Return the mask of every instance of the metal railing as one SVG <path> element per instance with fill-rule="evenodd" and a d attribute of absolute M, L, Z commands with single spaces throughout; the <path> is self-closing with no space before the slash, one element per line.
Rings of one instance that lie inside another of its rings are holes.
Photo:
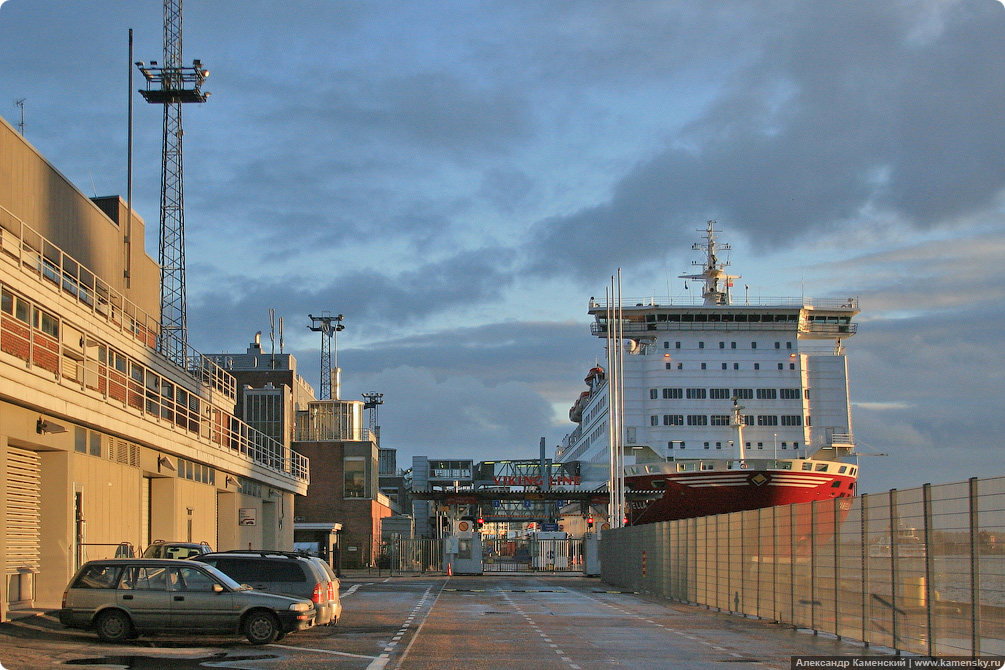
<path fill-rule="evenodd" d="M 1005 477 L 923 487 L 870 495 L 623 528 L 603 532 L 600 549 L 603 581 L 613 584 L 683 601 L 858 640 L 864 643 L 927 656 L 999 656 L 1005 648 Z"/>

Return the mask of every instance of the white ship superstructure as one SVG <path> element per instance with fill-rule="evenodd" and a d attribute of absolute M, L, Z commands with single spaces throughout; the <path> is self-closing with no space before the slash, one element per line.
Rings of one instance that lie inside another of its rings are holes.
<path fill-rule="evenodd" d="M 741 300 L 734 299 L 734 281 L 740 277 L 724 273 L 728 263 L 719 256 L 730 247 L 717 244 L 714 222 L 708 222 L 703 243 L 693 246 L 704 253 L 700 273 L 680 275 L 684 280 L 702 282 L 702 299 L 660 298 L 622 300 L 620 329 L 626 349 L 623 359 L 624 465 L 628 476 L 664 472 L 684 473 L 707 471 L 804 470 L 806 464 L 794 461 L 843 462 L 852 452 L 853 444 L 847 368 L 843 341 L 856 332 L 857 299 L 750 298 L 745 289 Z M 606 481 L 610 449 L 609 387 L 604 370 L 597 366 L 586 379 L 589 386 L 570 411 L 570 419 L 580 424 L 564 441 L 556 461 L 585 461 L 591 479 Z M 594 318 L 592 334 L 606 339 L 613 310 L 591 298 L 589 312 Z M 840 475 L 852 477 L 840 485 L 840 496 L 851 495 L 856 470 L 845 466 Z M 829 472 L 826 466 L 811 465 L 812 471 Z"/>

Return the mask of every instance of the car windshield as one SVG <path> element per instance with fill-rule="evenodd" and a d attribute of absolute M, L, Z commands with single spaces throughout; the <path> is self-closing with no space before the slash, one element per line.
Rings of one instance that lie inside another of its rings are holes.
<path fill-rule="evenodd" d="M 213 566 L 206 564 L 202 564 L 204 568 L 226 586 L 233 590 L 248 590 L 250 587 L 240 584 Z"/>

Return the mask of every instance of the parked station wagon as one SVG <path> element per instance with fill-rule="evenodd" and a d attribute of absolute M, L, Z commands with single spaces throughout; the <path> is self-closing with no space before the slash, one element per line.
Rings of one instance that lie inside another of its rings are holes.
<path fill-rule="evenodd" d="M 252 644 L 268 644 L 290 632 L 307 629 L 314 625 L 316 614 L 314 604 L 309 600 L 255 591 L 239 584 L 212 566 L 187 560 L 142 558 L 97 560 L 86 563 L 78 570 L 65 590 L 59 617 L 62 624 L 70 628 L 93 629 L 104 642 L 118 642 L 152 632 L 243 633 Z"/>

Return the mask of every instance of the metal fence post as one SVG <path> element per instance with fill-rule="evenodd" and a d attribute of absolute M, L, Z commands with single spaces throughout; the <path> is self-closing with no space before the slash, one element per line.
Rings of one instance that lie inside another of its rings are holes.
<path fill-rule="evenodd" d="M 892 642 L 896 655 L 900 656 L 901 650 L 898 643 L 899 633 L 898 626 L 899 622 L 898 615 L 898 600 L 897 596 L 898 590 L 898 552 L 897 531 L 899 527 L 897 503 L 897 489 L 892 489 L 888 492 L 890 535 L 890 558 L 891 600 Z"/>
<path fill-rule="evenodd" d="M 924 527 L 923 536 L 923 543 L 925 555 L 925 594 L 927 653 L 928 657 L 934 657 L 936 652 L 935 636 L 933 626 L 933 602 L 934 590 L 932 582 L 933 576 L 933 555 L 931 538 L 932 532 L 932 496 L 930 483 L 925 483 L 922 488 L 923 520 Z"/>
<path fill-rule="evenodd" d="M 868 534 L 868 493 L 860 496 L 861 505 L 860 528 L 860 539 L 859 543 L 862 581 L 861 586 L 861 619 L 862 623 L 861 638 L 867 648 L 870 644 L 868 611 L 869 601 L 867 594 L 870 582 L 869 567 L 866 547 Z"/>
<path fill-rule="evenodd" d="M 978 501 L 978 478 L 969 478 L 969 523 L 970 545 L 970 590 L 971 612 L 971 650 L 974 657 L 979 656 L 981 651 L 981 618 L 980 597 L 979 532 Z"/>

